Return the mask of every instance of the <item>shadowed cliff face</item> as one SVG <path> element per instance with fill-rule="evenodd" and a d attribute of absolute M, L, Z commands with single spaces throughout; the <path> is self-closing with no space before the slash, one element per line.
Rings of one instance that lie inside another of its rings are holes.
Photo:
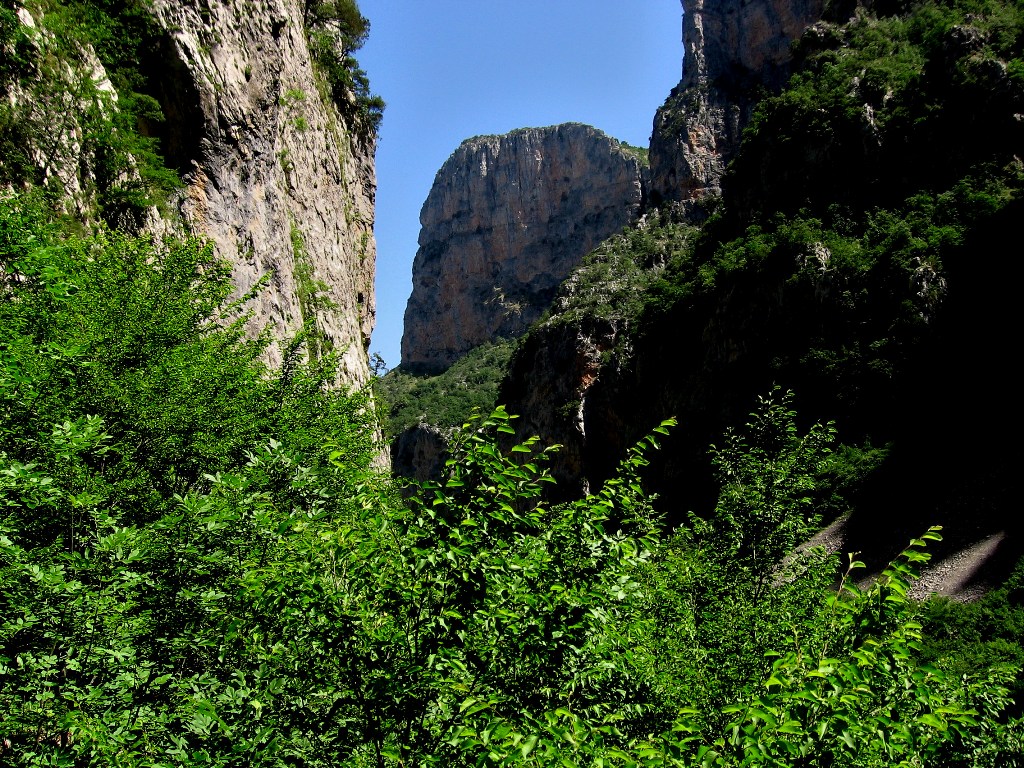
<path fill-rule="evenodd" d="M 537 327 L 514 357 L 500 396 L 511 412 L 525 414 L 517 426 L 521 436 L 538 433 L 544 442 L 563 445 L 552 466 L 563 488 L 581 491 L 606 478 L 625 448 L 666 415 L 700 410 L 700 418 L 688 422 L 686 428 L 702 435 L 696 442 L 700 451 L 717 435 L 721 425 L 740 421 L 745 413 L 704 413 L 694 404 L 710 401 L 707 393 L 715 386 L 706 372 L 720 364 L 715 355 L 733 340 L 719 338 L 712 321 L 707 333 L 683 337 L 678 326 L 665 329 L 665 346 L 649 344 L 647 349 L 632 351 L 633 359 L 627 361 L 609 352 L 621 341 L 622 327 L 593 318 L 571 323 L 551 322 Z M 683 77 L 655 118 L 650 153 L 650 203 L 675 202 L 683 219 L 698 218 L 700 198 L 718 194 L 725 167 L 739 147 L 742 131 L 754 107 L 754 93 L 780 88 L 789 72 L 790 44 L 821 16 L 823 0 L 684 0 L 684 48 Z M 742 300 L 734 306 L 718 308 L 718 314 L 744 318 L 749 310 Z M 670 373 L 666 367 L 668 360 L 678 361 L 682 369 Z M 680 402 L 680 392 L 688 392 L 688 402 Z M 565 284 L 570 293 L 578 288 Z"/>
<path fill-rule="evenodd" d="M 754 104 L 756 91 L 779 88 L 787 75 L 792 41 L 798 38 L 806 28 L 821 18 L 824 0 L 684 0 L 684 46 L 683 79 L 655 117 L 650 153 L 652 201 L 688 202 L 720 193 L 720 181 L 726 165 L 735 153 Z"/>
<path fill-rule="evenodd" d="M 413 265 L 413 290 L 405 314 L 405 328 L 402 343 L 402 368 L 430 373 L 441 370 L 484 341 L 521 334 L 547 309 L 559 284 L 597 243 L 635 220 L 644 201 L 646 171 L 637 156 L 596 129 L 578 123 L 539 129 L 522 129 L 503 136 L 479 137 L 465 141 L 441 168 L 421 212 L 420 246 Z"/>

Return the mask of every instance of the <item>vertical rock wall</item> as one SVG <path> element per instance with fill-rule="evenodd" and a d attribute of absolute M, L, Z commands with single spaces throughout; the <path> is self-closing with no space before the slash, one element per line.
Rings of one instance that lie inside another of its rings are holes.
<path fill-rule="evenodd" d="M 645 199 L 646 169 L 637 154 L 596 129 L 580 124 L 568 124 L 546 128 L 517 130 L 502 136 L 479 137 L 465 141 L 441 168 L 421 212 L 420 246 L 413 265 L 413 291 L 406 308 L 401 363 L 408 370 L 431 372 L 442 370 L 481 342 L 521 334 L 547 309 L 559 284 L 597 243 L 636 220 Z"/>
<path fill-rule="evenodd" d="M 267 275 L 270 283 L 259 289 L 253 304 L 255 327 L 269 326 L 280 339 L 311 323 L 313 353 L 331 348 L 341 353 L 343 381 L 358 384 L 368 380 L 367 348 L 374 321 L 374 136 L 363 138 L 343 121 L 313 67 L 304 30 L 302 0 L 154 0 L 154 12 L 168 36 L 155 61 L 146 64 L 162 68 L 160 100 L 167 118 L 168 134 L 162 138 L 168 161 L 179 169 L 188 185 L 181 211 L 189 229 L 212 240 L 219 254 L 232 263 L 240 296 Z M 280 348 L 274 348 L 270 363 L 280 362 Z"/>
<path fill-rule="evenodd" d="M 678 393 L 709 385 L 702 381 L 704 356 L 716 354 L 703 337 L 677 337 L 675 327 L 663 330 L 670 342 L 656 350 L 621 350 L 621 329 L 602 318 L 584 318 L 565 323 L 558 316 L 536 328 L 514 357 L 500 396 L 511 412 L 525 414 L 517 424 L 520 435 L 539 434 L 543 442 L 563 445 L 552 465 L 561 487 L 578 494 L 607 477 L 628 445 L 669 413 L 679 412 Z M 700 217 L 700 198 L 718 194 L 725 167 L 737 149 L 759 92 L 780 87 L 788 73 L 791 43 L 821 16 L 823 0 L 683 0 L 684 59 L 682 80 L 656 115 L 650 150 L 650 203 L 675 202 L 685 220 Z M 678 369 L 670 375 L 665 368 L 668 358 L 677 361 Z M 728 311 L 743 313 L 742 301 Z M 571 291 L 581 288 L 572 281 L 566 284 Z M 609 356 L 607 352 L 619 347 L 619 354 Z"/>
<path fill-rule="evenodd" d="M 682 80 L 655 117 L 650 153 L 653 202 L 670 201 L 686 204 L 720 192 L 720 181 L 726 165 L 738 147 L 742 131 L 750 117 L 757 91 L 780 86 L 788 72 L 791 44 L 806 28 L 821 18 L 824 0 L 684 0 L 684 56 Z"/>

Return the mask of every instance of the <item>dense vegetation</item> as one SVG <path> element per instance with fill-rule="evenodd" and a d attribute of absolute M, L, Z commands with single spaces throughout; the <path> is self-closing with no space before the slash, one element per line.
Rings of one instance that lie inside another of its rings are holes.
<path fill-rule="evenodd" d="M 20 766 L 387 766 L 437 765 L 939 767 L 1020 765 L 1024 747 L 1020 684 L 1021 573 L 975 607 L 913 602 L 907 590 L 939 534 L 928 530 L 872 582 L 859 581 L 858 563 L 796 548 L 886 451 L 841 447 L 836 425 L 815 419 L 826 403 L 809 397 L 814 418 L 798 421 L 791 394 L 764 386 L 754 412 L 715 437 L 710 457 L 714 502 L 686 516 L 645 491 L 642 480 L 657 449 L 682 431 L 666 421 L 625 451 L 598 492 L 560 505 L 547 501 L 553 448 L 513 438 L 515 418 L 491 404 L 495 390 L 470 395 L 478 369 L 498 369 L 508 348 L 490 347 L 444 381 L 389 380 L 421 395 L 418 420 L 441 388 L 461 391 L 458 409 L 489 405 L 454 432 L 442 478 L 402 489 L 374 468 L 374 410 L 365 393 L 338 391 L 330 350 L 311 355 L 309 339 L 293 338 L 280 370 L 260 363 L 266 339 L 245 336 L 246 300 L 230 301 L 230 275 L 205 243 L 131 235 L 158 187 L 139 187 L 127 208 L 101 202 L 95 227 L 68 219 L 61 195 L 15 137 L 4 145 L 4 182 L 36 189 L 0 195 L 0 764 Z M 826 370 L 858 396 L 830 401 L 845 416 L 878 407 L 864 373 L 905 370 L 915 344 L 944 309 L 944 293 L 921 292 L 920 267 L 955 286 L 951 265 L 1004 235 L 1019 204 L 1019 173 L 1011 165 L 968 159 L 920 192 L 871 187 L 879 201 L 819 209 L 778 196 L 728 197 L 702 237 L 664 213 L 605 245 L 583 268 L 595 290 L 564 293 L 564 322 L 593 315 L 629 331 L 621 354 L 655 345 L 663 318 L 683 324 L 705 306 L 774 275 L 798 297 L 826 272 L 844 298 L 839 313 L 869 353 Z M 927 5 L 904 16 L 833 29 L 834 44 L 809 52 L 795 86 L 811 82 L 875 25 L 924 53 L 894 57 L 924 71 L 947 33 L 970 13 L 1014 78 L 1021 44 L 1018 7 Z M 25 85 L 20 74 L 48 64 L 3 3 L 0 7 L 1 78 L 10 93 Z M 822 321 L 788 337 L 768 370 L 782 379 L 806 347 L 818 361 L 838 346 Z M 310 5 L 310 24 L 339 25 L 354 42 L 366 34 L 353 3 Z M 750 140 L 786 139 L 785 93 L 758 113 Z M 104 133 L 128 158 L 147 153 L 155 172 L 169 173 L 150 142 L 138 144 L 128 123 Z M 937 111 L 926 103 L 910 122 L 928 135 Z M 740 158 L 732 173 L 761 178 L 756 154 Z M 135 29 L 105 4 L 91 5 L 118 29 Z M 878 109 L 900 102 L 902 74 Z M 639 304 L 633 281 L 659 285 Z M 977 152 L 1000 155 L 995 140 Z"/>
<path fill-rule="evenodd" d="M 498 385 L 506 369 L 514 344 L 512 340 L 503 340 L 478 346 L 439 375 L 416 375 L 405 372 L 401 367 L 396 367 L 377 380 L 378 394 L 388 410 L 388 434 L 393 436 L 410 427 L 427 423 L 446 431 L 464 424 L 466 416 L 476 410 L 490 413 L 497 404 Z"/>
<path fill-rule="evenodd" d="M 1021 722 L 1006 720 L 1008 670 L 961 677 L 917 661 L 920 626 L 905 592 L 922 540 L 866 592 L 846 580 L 837 594 L 830 588 L 835 565 L 819 551 L 781 560 L 817 521 L 805 500 L 835 441 L 831 426 L 798 432 L 786 395 L 766 398 L 746 429 L 729 433 L 713 454 L 723 489 L 714 518 L 666 531 L 639 483 L 654 438 L 633 449 L 600 493 L 555 507 L 541 500 L 549 452 L 530 440 L 500 454 L 494 440 L 513 429 L 503 408 L 457 433 L 443 480 L 422 485 L 403 502 L 387 479 L 372 472 L 371 413 L 358 395 L 329 390 L 330 360 L 308 365 L 293 356 L 282 371 L 265 371 L 257 361 L 260 345 L 240 334 L 242 305 L 225 303 L 229 278 L 200 243 L 157 242 L 107 233 L 82 238 L 52 233 L 30 199 L 5 199 L 0 220 L 3 270 L 0 462 L 0 755 L 6 764 L 31 766 L 620 764 L 629 765 L 1014 765 L 1021 751 Z"/>

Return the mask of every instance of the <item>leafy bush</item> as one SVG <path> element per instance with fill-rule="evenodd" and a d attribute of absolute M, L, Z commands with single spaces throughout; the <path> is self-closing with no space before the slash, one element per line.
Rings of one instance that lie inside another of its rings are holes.
<path fill-rule="evenodd" d="M 371 93 L 368 77 L 353 55 L 364 43 L 369 33 L 370 23 L 360 13 L 356 0 L 310 0 L 305 7 L 305 28 L 312 58 L 326 81 L 330 97 L 346 119 L 352 120 L 356 130 L 363 138 L 376 135 L 385 107 L 384 99 Z"/>
<path fill-rule="evenodd" d="M 365 397 L 330 390 L 336 376 L 330 358 L 308 367 L 292 355 L 283 371 L 269 372 L 257 361 L 265 341 L 244 338 L 244 302 L 227 302 L 232 289 L 229 273 L 202 242 L 159 242 L 112 233 L 72 238 L 48 224 L 41 206 L 25 197 L 0 200 L 0 601 L 1 755 L 18 764 L 189 765 L 219 748 L 208 742 L 188 751 L 189 740 L 209 736 L 209 713 L 236 703 L 248 718 L 253 711 L 240 688 L 234 660 L 217 654 L 230 627 L 219 622 L 252 562 L 262 562 L 283 514 L 312 513 L 327 494 L 348 498 L 376 453 Z M 238 731 L 233 746 L 241 756 L 264 746 L 257 735 L 245 742 Z M 328 471 L 330 457 L 346 461 L 346 473 Z"/>
<path fill-rule="evenodd" d="M 0 306 L 0 403 L 4 417 L 0 449 L 23 461 L 35 461 L 55 473 L 61 462 L 56 455 L 40 453 L 40 435 L 49 435 L 54 424 L 73 423 L 87 415 L 101 418 L 116 439 L 103 473 L 123 512 L 151 516 L 176 493 L 183 492 L 207 474 L 245 463 L 247 451 L 260 441 L 285 434 L 302 450 L 315 449 L 332 431 L 349 432 L 360 419 L 361 401 L 329 393 L 334 373 L 331 357 L 309 367 L 296 361 L 294 347 L 287 367 L 271 375 L 258 360 L 267 340 L 248 340 L 243 333 L 244 305 L 227 300 L 233 289 L 228 268 L 212 256 L 212 247 L 196 241 L 156 243 L 148 239 L 109 233 L 83 238 L 59 236 L 48 224 L 39 206 L 26 197 L 0 200 L 0 264 L 5 301 Z M 365 457 L 372 452 L 368 431 L 361 449 Z"/>
<path fill-rule="evenodd" d="M 515 432 L 502 407 L 456 432 L 442 480 L 423 484 L 404 502 L 388 480 L 369 471 L 372 448 L 360 399 L 322 390 L 314 367 L 269 376 L 252 362 L 260 345 L 241 339 L 237 306 L 224 304 L 226 276 L 198 244 L 153 244 L 132 238 L 57 241 L 37 225 L 31 206 L 6 205 L 0 239 L 5 259 L 0 449 L 0 750 L 13 765 L 302 765 L 479 764 L 780 765 L 799 757 L 808 765 L 913 765 L 933 755 L 1012 763 L 1021 731 L 997 718 L 1008 702 L 1001 676 L 959 683 L 914 660 L 920 629 L 906 593 L 913 551 L 865 593 L 848 586 L 828 597 L 829 562 L 814 555 L 783 564 L 767 590 L 764 561 L 744 554 L 769 541 L 765 559 L 783 555 L 800 536 L 810 480 L 828 454 L 829 428 L 796 432 L 786 398 L 766 402 L 745 434 L 734 433 L 715 454 L 726 485 L 716 516 L 665 539 L 639 475 L 655 437 L 634 448 L 599 492 L 555 507 L 543 501 L 549 452 L 532 439 L 499 452 L 497 438 Z M 761 658 L 765 646 L 779 649 L 774 663 Z"/>

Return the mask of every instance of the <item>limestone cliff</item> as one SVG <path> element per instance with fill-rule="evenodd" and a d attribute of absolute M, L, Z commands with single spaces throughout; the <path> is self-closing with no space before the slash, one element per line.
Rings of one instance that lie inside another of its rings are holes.
<path fill-rule="evenodd" d="M 622 348 L 626 323 L 614 312 L 603 318 L 559 308 L 573 306 L 579 294 L 607 291 L 570 278 L 549 321 L 536 328 L 514 358 L 500 396 L 512 412 L 525 414 L 517 426 L 521 436 L 538 433 L 543 441 L 563 445 L 552 466 L 563 487 L 577 492 L 606 477 L 629 443 L 666 415 L 681 410 L 682 404 L 673 401 L 674 386 L 687 377 L 696 377 L 707 351 L 699 344 L 685 352 L 668 344 L 644 360 L 636 359 L 637 350 Z M 668 201 L 677 203 L 678 212 L 662 215 L 689 221 L 701 217 L 697 200 L 718 193 L 725 166 L 739 147 L 742 130 L 753 110 L 755 93 L 781 87 L 788 70 L 791 43 L 821 16 L 823 0 L 684 0 L 684 76 L 655 118 L 650 150 L 650 198 L 653 205 Z M 633 397 L 642 375 L 656 381 L 665 378 L 664 360 L 683 360 L 692 368 L 640 402 Z M 661 220 L 656 213 L 640 228 L 681 238 L 686 223 Z M 645 279 L 632 275 L 624 283 L 640 287 Z M 715 437 L 714 429 L 707 429 L 707 441 Z M 730 311 L 742 313 L 742 303 Z"/>
<path fill-rule="evenodd" d="M 324 85 L 311 60 L 300 0 L 256 0 L 216 3 L 155 0 L 154 9 L 168 36 L 164 52 L 167 76 L 161 102 L 177 131 L 168 137 L 168 146 L 188 185 L 182 212 L 191 229 L 212 239 L 220 253 L 232 262 L 240 294 L 246 292 L 264 275 L 270 275 L 270 284 L 256 295 L 254 323 L 271 326 L 279 337 L 312 322 L 315 348 L 327 346 L 341 352 L 343 378 L 362 383 L 368 378 L 366 350 L 374 322 L 374 267 L 373 210 L 376 186 L 373 137 L 361 138 L 324 94 Z"/>
<path fill-rule="evenodd" d="M 441 168 L 421 212 L 420 246 L 413 265 L 413 291 L 406 310 L 402 350 L 402 368 L 430 372 L 444 369 L 462 355 L 485 341 L 522 334 L 548 307 L 558 286 L 597 243 L 636 219 L 645 200 L 646 169 L 637 153 L 595 129 L 578 123 L 545 128 L 517 130 L 505 135 L 473 138 L 464 142 Z"/>
<path fill-rule="evenodd" d="M 790 60 L 790 45 L 806 28 L 821 18 L 824 0 L 684 0 L 684 55 L 682 80 L 655 117 L 650 152 L 653 200 L 686 203 L 719 193 L 724 168 L 738 148 L 742 131 L 750 117 L 757 92 L 781 86 Z"/>
<path fill-rule="evenodd" d="M 342 382 L 363 384 L 369 377 L 366 351 L 374 321 L 374 132 L 336 104 L 337 95 L 310 55 L 309 5 L 301 0 L 155 0 L 145 7 L 152 41 L 144 45 L 132 72 L 158 104 L 164 119 L 139 119 L 138 132 L 159 139 L 159 150 L 185 183 L 185 190 L 169 201 L 159 218 L 154 207 L 137 223 L 149 231 L 196 235 L 211 240 L 219 256 L 231 263 L 239 297 L 252 291 L 253 332 L 268 327 L 277 341 L 309 328 L 309 349 L 314 356 L 330 349 L 340 352 Z M 62 44 L 41 10 L 17 12 L 36 61 L 26 67 L 21 83 L 36 79 L 40 87 L 12 86 L 9 96 L 14 122 L 34 145 L 22 185 L 59 183 L 69 212 L 87 221 L 94 217 L 104 184 L 88 128 L 78 114 L 117 115 L 120 97 L 86 39 Z M 131 157 L 116 173 L 115 183 L 136 173 Z M 270 364 L 281 362 L 281 348 L 275 344 L 268 352 Z"/>

